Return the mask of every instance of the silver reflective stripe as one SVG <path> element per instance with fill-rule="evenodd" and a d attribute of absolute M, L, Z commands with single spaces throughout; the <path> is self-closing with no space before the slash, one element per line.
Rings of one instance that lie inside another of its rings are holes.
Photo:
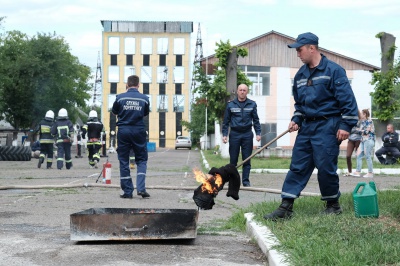
<path fill-rule="evenodd" d="M 118 101 L 127 100 L 133 100 L 142 101 L 147 103 L 148 102 L 144 99 L 140 98 L 124 97 L 123 98 L 119 98 Z"/>
<path fill-rule="evenodd" d="M 295 111 L 294 116 L 302 116 L 302 113 L 298 112 L 296 112 Z"/>
<path fill-rule="evenodd" d="M 326 79 L 329 80 L 332 78 L 329 76 L 319 76 L 317 77 L 312 78 L 312 80 Z"/>
<path fill-rule="evenodd" d="M 342 116 L 342 119 L 347 119 L 358 120 L 359 119 L 358 116 Z"/>
<path fill-rule="evenodd" d="M 340 194 L 334 194 L 336 195 L 326 196 L 322 196 L 321 198 L 322 200 L 327 199 L 337 199 L 339 195 Z"/>
<path fill-rule="evenodd" d="M 297 87 L 303 86 L 307 84 L 307 79 L 301 79 L 297 81 Z"/>
<path fill-rule="evenodd" d="M 284 192 L 282 192 L 281 195 L 287 196 L 291 198 L 297 198 L 297 196 L 296 195 Z"/>
<path fill-rule="evenodd" d="M 146 175 L 146 173 L 137 173 L 137 176 L 142 175 Z"/>
<path fill-rule="evenodd" d="M 120 177 L 121 180 L 131 179 L 131 177 L 129 176 L 125 177 Z"/>

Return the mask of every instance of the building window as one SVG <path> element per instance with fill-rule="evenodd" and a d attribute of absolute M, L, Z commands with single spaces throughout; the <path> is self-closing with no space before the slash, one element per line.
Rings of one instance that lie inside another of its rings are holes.
<path fill-rule="evenodd" d="M 129 66 L 133 65 L 133 55 L 126 55 L 126 65 L 130 65 Z"/>
<path fill-rule="evenodd" d="M 157 111 L 160 112 L 168 112 L 168 95 L 158 95 L 157 100 Z"/>
<path fill-rule="evenodd" d="M 117 82 L 115 83 L 119 82 L 119 66 L 109 66 L 108 75 L 108 82 L 112 83 L 113 82 Z"/>
<path fill-rule="evenodd" d="M 117 83 L 110 83 L 110 94 L 116 94 L 117 92 Z"/>
<path fill-rule="evenodd" d="M 142 66 L 141 69 L 141 82 L 144 83 L 152 83 L 152 67 L 148 66 Z"/>
<path fill-rule="evenodd" d="M 125 41 L 124 45 L 125 51 L 124 51 L 126 55 L 131 55 L 135 54 L 136 50 L 136 41 L 134 37 L 125 37 L 124 40 Z"/>
<path fill-rule="evenodd" d="M 115 54 L 116 55 L 112 54 L 114 55 L 110 55 L 110 63 L 112 66 L 116 66 L 117 64 L 117 55 Z"/>
<path fill-rule="evenodd" d="M 184 107 L 185 101 L 184 103 L 185 98 L 184 95 L 174 95 L 173 100 L 173 111 L 176 112 L 184 112 Z"/>
<path fill-rule="evenodd" d="M 136 70 L 134 66 L 125 66 L 124 69 L 124 82 L 127 83 L 127 81 L 128 77 L 132 75 L 136 75 Z"/>
<path fill-rule="evenodd" d="M 162 66 L 166 66 L 166 55 L 159 55 L 159 65 Z"/>
<path fill-rule="evenodd" d="M 149 83 L 143 83 L 142 88 L 143 86 L 143 94 L 149 94 L 149 86 L 150 88 Z"/>
<path fill-rule="evenodd" d="M 158 38 L 157 43 L 157 54 L 164 54 L 164 55 L 168 54 L 168 38 Z"/>
<path fill-rule="evenodd" d="M 174 53 L 175 55 L 180 54 L 182 55 L 185 54 L 185 39 L 183 38 L 174 38 Z"/>
<path fill-rule="evenodd" d="M 119 37 L 109 37 L 108 40 L 108 49 L 109 47 L 108 52 L 110 54 L 119 54 Z"/>
<path fill-rule="evenodd" d="M 239 66 L 244 72 L 246 75 L 253 83 L 249 88 L 249 94 L 255 96 L 269 96 L 270 94 L 270 67 L 256 66 Z"/>
<path fill-rule="evenodd" d="M 168 83 L 168 67 L 164 66 L 161 66 L 157 67 L 157 83 Z"/>
<path fill-rule="evenodd" d="M 175 84 L 175 94 L 182 94 L 182 84 Z"/>
<path fill-rule="evenodd" d="M 143 65 L 145 66 L 149 66 L 150 64 L 150 55 L 143 55 Z"/>
<path fill-rule="evenodd" d="M 152 38 L 142 38 L 141 41 L 141 54 L 148 54 L 148 55 L 152 54 Z"/>
<path fill-rule="evenodd" d="M 166 85 L 164 84 L 159 84 L 159 94 L 161 95 L 166 94 Z"/>
<path fill-rule="evenodd" d="M 182 55 L 176 55 L 176 66 L 182 66 Z"/>
<path fill-rule="evenodd" d="M 174 81 L 174 83 L 184 83 L 184 75 L 185 71 L 184 67 L 178 66 L 176 67 L 174 67 L 173 75 Z"/>

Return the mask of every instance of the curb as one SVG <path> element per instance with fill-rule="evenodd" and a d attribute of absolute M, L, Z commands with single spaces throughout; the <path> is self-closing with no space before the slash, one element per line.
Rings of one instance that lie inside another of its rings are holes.
<path fill-rule="evenodd" d="M 253 220 L 254 214 L 252 213 L 245 213 L 244 215 L 246 219 L 246 228 L 248 235 L 256 240 L 258 245 L 262 251 L 267 257 L 269 266 L 287 266 L 291 265 L 286 262 L 288 256 L 285 254 L 277 251 L 273 247 L 280 244 L 274 234 L 265 226 L 260 225 Z"/>
<path fill-rule="evenodd" d="M 290 169 L 251 169 L 250 172 L 253 173 L 264 173 L 279 174 L 283 174 L 287 173 Z M 381 174 L 390 174 L 388 175 L 396 174 L 400 174 L 400 169 L 392 168 L 374 168 L 373 170 L 374 174 L 378 175 Z M 203 150 L 200 150 L 201 156 L 202 156 L 203 164 L 206 169 L 210 168 L 209 164 L 204 155 Z M 337 175 L 341 175 L 347 172 L 347 169 L 339 169 L 338 167 L 337 171 Z M 368 173 L 368 169 L 363 169 L 362 168 L 361 173 Z M 313 173 L 313 174 L 317 174 L 319 170 L 315 169 L 314 168 Z M 239 172 L 242 171 L 238 169 Z"/>

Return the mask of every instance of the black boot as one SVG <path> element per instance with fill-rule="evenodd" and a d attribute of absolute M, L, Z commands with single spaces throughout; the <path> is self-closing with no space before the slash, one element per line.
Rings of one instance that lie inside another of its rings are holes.
<path fill-rule="evenodd" d="M 338 201 L 339 200 L 335 200 L 331 201 L 327 201 L 326 204 L 326 209 L 321 213 L 324 214 L 328 214 L 326 215 L 333 214 L 341 214 L 342 212 L 342 210 Z"/>
<path fill-rule="evenodd" d="M 38 164 L 38 168 L 41 168 L 41 164 L 44 162 L 44 158 L 42 157 L 40 157 L 39 160 Z"/>
<path fill-rule="evenodd" d="M 294 199 L 282 199 L 282 203 L 280 205 L 276 210 L 269 214 L 264 215 L 264 219 L 269 220 L 288 219 L 289 219 L 292 217 L 293 213 L 293 207 Z"/>

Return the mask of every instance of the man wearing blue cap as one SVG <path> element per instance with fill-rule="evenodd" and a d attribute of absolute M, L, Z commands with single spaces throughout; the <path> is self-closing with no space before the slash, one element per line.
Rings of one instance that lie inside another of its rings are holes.
<path fill-rule="evenodd" d="M 314 169 L 318 168 L 318 179 L 322 200 L 326 202 L 325 214 L 340 214 L 342 210 L 339 203 L 340 192 L 339 187 L 339 178 L 337 174 L 337 166 L 339 151 L 339 146 L 342 141 L 347 139 L 352 128 L 358 122 L 358 106 L 344 69 L 339 65 L 331 61 L 318 51 L 318 38 L 315 34 L 308 32 L 299 35 L 295 43 L 288 45 L 289 48 L 295 48 L 298 56 L 304 64 L 294 77 L 293 92 L 295 112 L 288 127 L 290 132 L 299 131 L 293 149 L 293 154 L 290 169 L 283 184 L 281 196 L 282 202 L 276 210 L 263 217 L 268 220 L 287 219 L 293 216 L 293 201 L 300 196 L 301 191 L 305 188 Z"/>

